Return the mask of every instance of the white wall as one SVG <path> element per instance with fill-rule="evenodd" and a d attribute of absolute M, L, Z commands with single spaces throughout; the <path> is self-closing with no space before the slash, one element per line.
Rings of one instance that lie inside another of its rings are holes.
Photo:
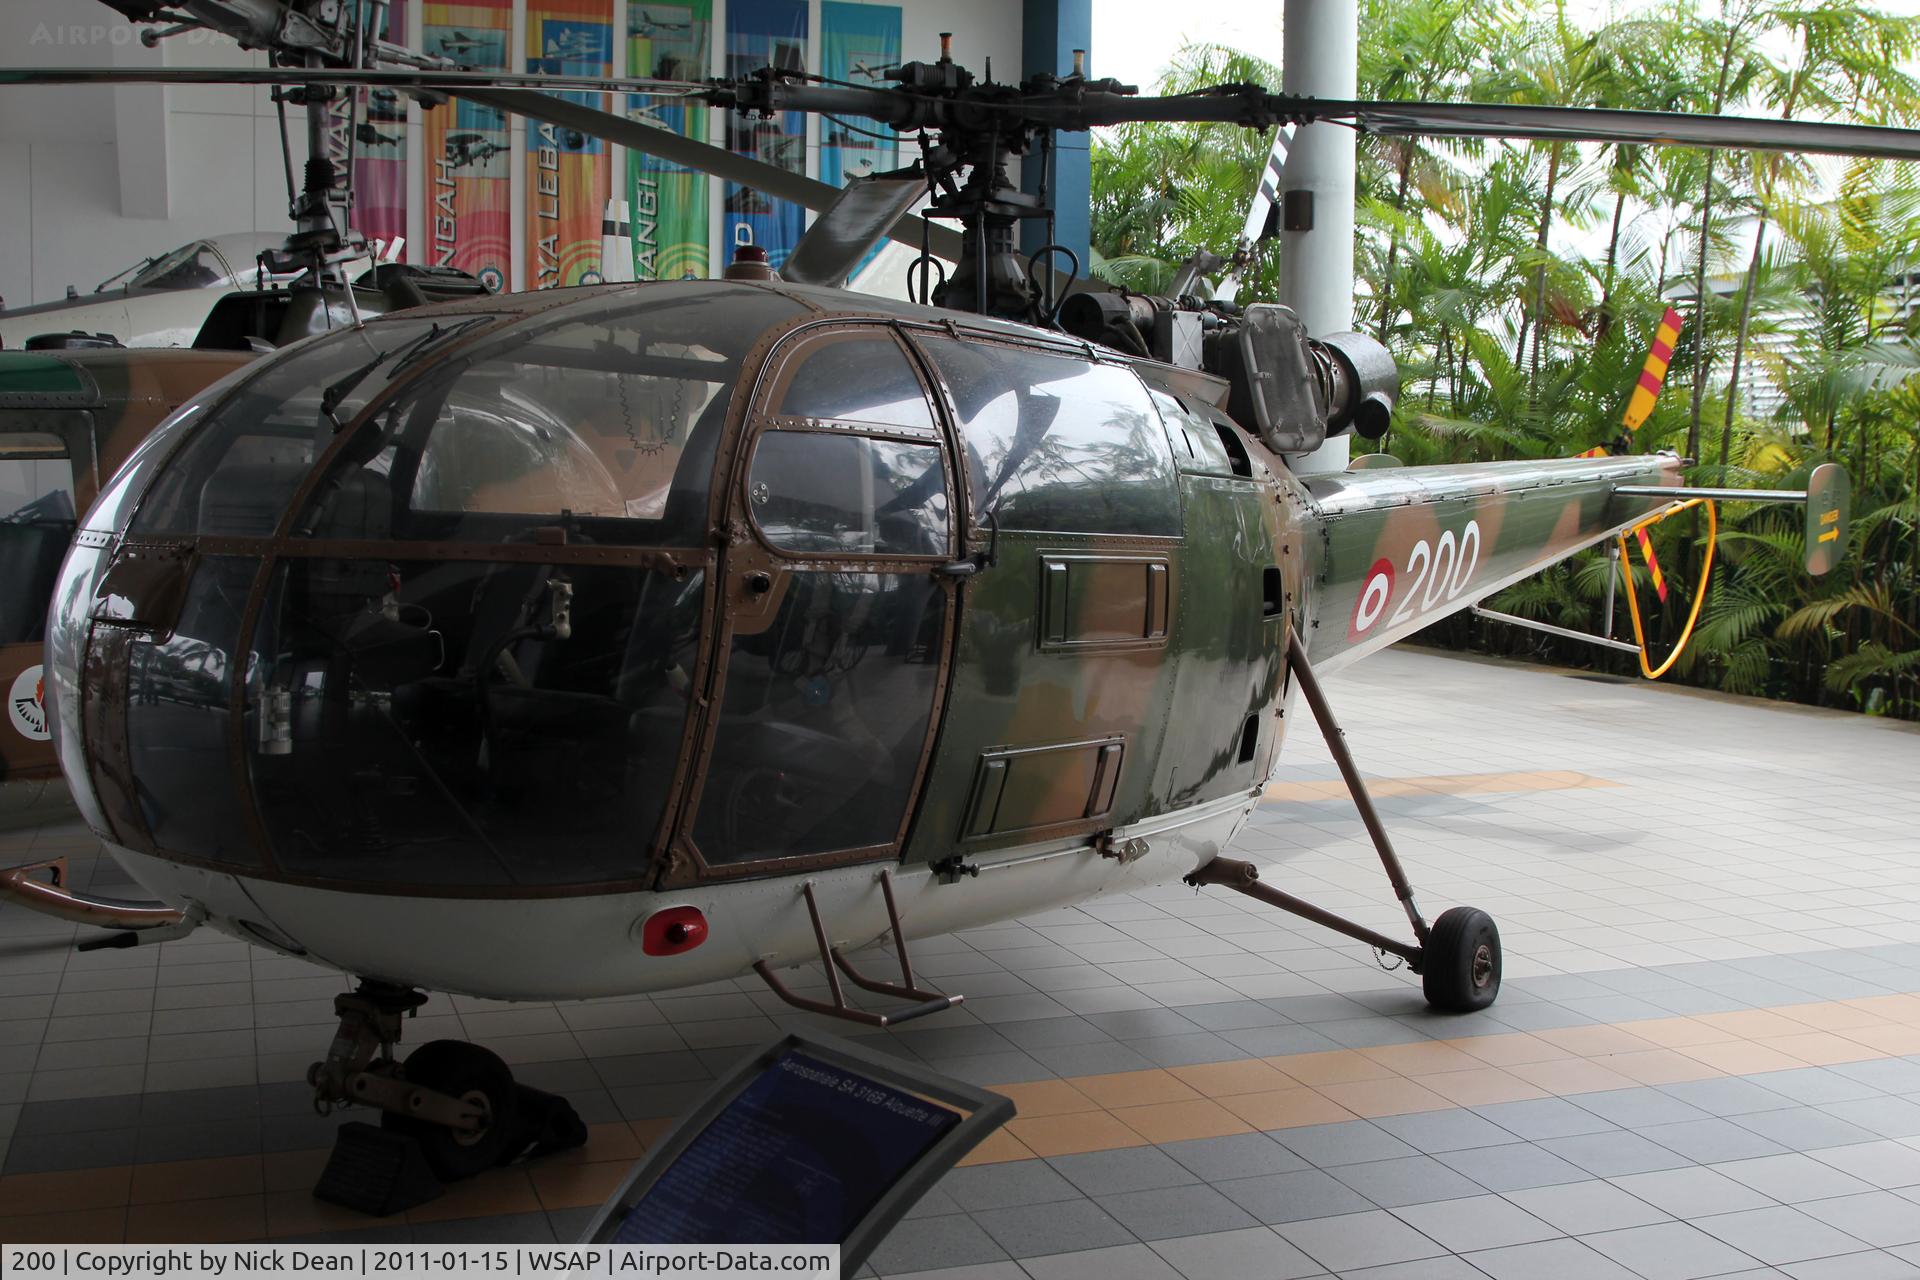
<path fill-rule="evenodd" d="M 265 89 L 201 86 L 88 87 L 0 87 L 0 296 L 10 306 L 58 300 L 70 283 L 84 292 L 126 266 L 197 237 L 252 229 L 278 233 L 287 226 L 285 186 L 275 114 Z M 34 66 L 177 65 L 265 65 L 224 39 L 191 32 L 146 51 L 132 26 L 107 6 L 84 0 L 0 0 L 0 62 Z M 903 58 L 929 60 L 938 56 L 938 31 L 955 31 L 955 56 L 979 75 L 990 57 L 1001 79 L 1017 78 L 1021 43 L 1021 0 L 897 0 L 903 10 Z M 423 247 L 425 222 L 420 187 L 421 131 L 418 108 L 412 109 L 410 247 Z M 524 131 L 515 127 L 515 209 L 524 210 Z M 724 43 L 725 0 L 715 0 L 714 74 L 720 71 Z M 298 110 L 294 110 L 293 164 L 297 175 L 306 155 Z M 810 65 L 818 66 L 819 0 L 814 0 Z M 615 0 L 617 34 L 624 29 L 625 0 Z M 409 11 L 418 32 L 420 4 Z M 517 24 L 525 1 L 515 0 Z M 525 238 L 516 225 L 516 249 Z"/>

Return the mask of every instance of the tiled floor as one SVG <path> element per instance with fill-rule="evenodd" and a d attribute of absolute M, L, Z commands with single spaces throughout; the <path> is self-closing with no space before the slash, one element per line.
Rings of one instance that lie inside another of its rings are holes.
<path fill-rule="evenodd" d="M 1429 913 L 1467 901 L 1496 915 L 1507 944 L 1508 986 L 1493 1010 L 1464 1018 L 1429 1015 L 1406 974 L 1383 971 L 1364 948 L 1230 894 L 1171 886 L 918 944 L 917 971 L 969 997 L 965 1007 L 870 1041 L 1013 1095 L 1020 1115 L 929 1195 L 872 1259 L 878 1274 L 970 1280 L 1257 1280 L 1308 1277 L 1920 1277 L 1920 735 L 1901 725 L 1399 651 L 1337 677 L 1329 688 Z M 489 1044 L 530 1083 L 566 1093 L 593 1127 L 585 1150 L 483 1176 L 398 1221 L 355 1218 L 307 1195 L 336 1122 L 313 1114 L 301 1075 L 328 1040 L 337 977 L 209 933 L 154 948 L 75 954 L 70 928 L 3 907 L 0 934 L 0 1239 L 235 1239 L 331 1235 L 426 1240 L 570 1239 L 635 1156 L 740 1051 L 801 1020 L 750 981 L 675 995 L 549 1007 L 436 998 L 407 1030 L 410 1043 L 451 1035 Z M 1405 925 L 1304 716 L 1267 803 L 1239 848 L 1289 889 L 1393 932 Z M 67 849 L 99 892 L 123 887 L 75 830 L 0 836 L 5 861 Z"/>

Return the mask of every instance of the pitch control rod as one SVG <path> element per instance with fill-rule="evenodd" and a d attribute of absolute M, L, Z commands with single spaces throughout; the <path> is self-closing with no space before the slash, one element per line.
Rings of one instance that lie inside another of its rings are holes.
<path fill-rule="evenodd" d="M 1295 914 L 1405 960 L 1414 973 L 1420 973 L 1430 929 L 1418 910 L 1411 886 L 1386 831 L 1296 632 L 1288 631 L 1288 666 L 1299 684 L 1329 750 L 1341 772 L 1352 799 L 1413 930 L 1417 942 L 1411 946 L 1259 881 L 1258 867 L 1247 861 L 1216 857 L 1183 879 L 1190 885 L 1218 884 Z"/>

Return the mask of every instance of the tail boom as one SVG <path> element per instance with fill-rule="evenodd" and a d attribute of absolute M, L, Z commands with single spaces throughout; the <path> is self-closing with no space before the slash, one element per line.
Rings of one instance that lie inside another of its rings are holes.
<path fill-rule="evenodd" d="M 1681 483 L 1681 461 L 1668 454 L 1587 459 L 1542 460 L 1352 471 L 1303 478 L 1319 535 L 1306 538 L 1308 577 L 1304 634 L 1313 663 L 1322 671 L 1337 669 L 1620 532 L 1666 504 L 1661 496 L 1617 493 L 1621 487 L 1672 488 Z"/>

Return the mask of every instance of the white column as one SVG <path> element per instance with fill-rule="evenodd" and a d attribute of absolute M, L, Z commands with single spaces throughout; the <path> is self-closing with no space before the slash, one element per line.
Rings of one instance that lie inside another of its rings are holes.
<path fill-rule="evenodd" d="M 1312 229 L 1280 233 L 1279 300 L 1294 309 L 1314 337 L 1352 329 L 1354 284 L 1355 132 L 1344 125 L 1320 123 L 1301 126 L 1296 133 L 1284 173 L 1283 189 L 1312 192 Z M 1352 99 L 1357 93 L 1357 0 L 1285 0 L 1283 23 L 1283 92 L 1331 99 Z M 1348 460 L 1348 438 L 1342 435 L 1295 464 L 1300 471 L 1341 470 Z"/>

